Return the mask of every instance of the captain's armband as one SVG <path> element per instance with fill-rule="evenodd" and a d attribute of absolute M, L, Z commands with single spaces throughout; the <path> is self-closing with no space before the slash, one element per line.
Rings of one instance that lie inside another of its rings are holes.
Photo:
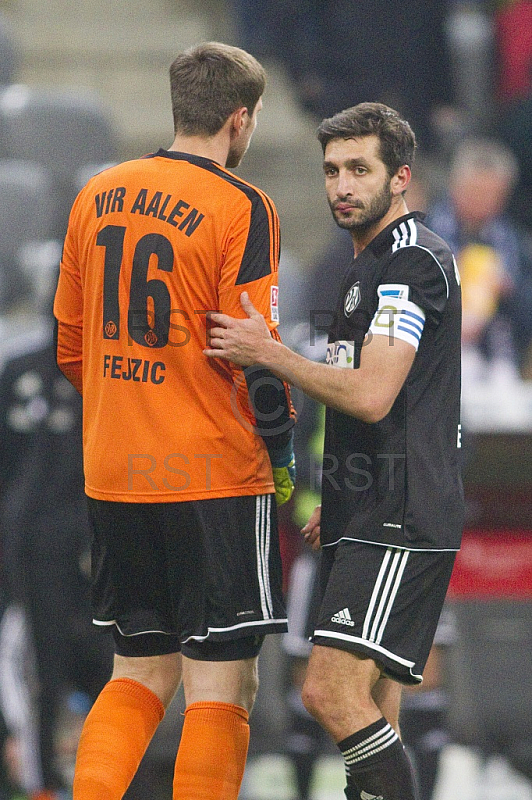
<path fill-rule="evenodd" d="M 401 284 L 383 284 L 378 288 L 379 304 L 368 331 L 373 335 L 387 335 L 392 343 L 394 339 L 400 339 L 414 346 L 417 351 L 425 323 L 425 312 L 418 306 L 409 300 L 409 287 Z"/>

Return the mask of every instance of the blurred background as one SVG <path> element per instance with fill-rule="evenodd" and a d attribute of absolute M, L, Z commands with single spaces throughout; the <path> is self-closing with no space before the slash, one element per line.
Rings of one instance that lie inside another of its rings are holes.
<path fill-rule="evenodd" d="M 363 100 L 386 102 L 409 119 L 418 137 L 418 154 L 407 206 L 426 213 L 429 225 L 452 244 L 463 285 L 463 449 L 468 521 L 423 689 L 404 695 L 403 734 L 417 768 L 424 800 L 532 800 L 532 179 L 532 3 L 525 0 L 225 0 L 77 0 L 0 0 L 0 556 L 0 800 L 68 800 L 77 738 L 84 716 L 110 671 L 110 643 L 91 629 L 89 605 L 89 543 L 82 487 L 79 399 L 55 369 L 51 331 L 51 301 L 70 204 L 87 179 L 103 166 L 170 146 L 173 136 L 167 69 L 178 51 L 212 38 L 244 47 L 261 60 L 270 76 L 257 131 L 238 174 L 265 190 L 277 204 L 282 227 L 281 332 L 286 343 L 317 361 L 324 357 L 324 332 L 343 270 L 352 255 L 350 237 L 334 225 L 325 199 L 316 129 L 322 118 Z M 312 607 L 315 559 L 301 547 L 299 530 L 319 497 L 323 409 L 296 393 L 298 489 L 280 517 L 291 630 L 286 637 L 268 637 L 261 658 L 261 688 L 253 715 L 250 756 L 241 795 L 244 800 L 342 800 L 344 786 L 342 759 L 301 708 L 299 692 L 308 652 L 304 626 Z M 178 695 L 161 726 L 128 793 L 128 800 L 170 798 L 172 768 L 180 732 L 182 700 Z"/>

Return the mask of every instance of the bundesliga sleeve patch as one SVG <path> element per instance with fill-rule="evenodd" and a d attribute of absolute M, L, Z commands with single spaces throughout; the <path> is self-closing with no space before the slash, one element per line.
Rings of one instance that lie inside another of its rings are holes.
<path fill-rule="evenodd" d="M 369 330 L 373 335 L 385 335 L 392 339 L 400 339 L 414 346 L 417 351 L 425 323 L 425 314 L 421 308 L 409 300 L 409 286 L 400 284 L 384 284 L 378 287 L 379 305 L 372 321 Z"/>
<path fill-rule="evenodd" d="M 272 322 L 279 322 L 279 287 L 273 284 L 270 288 L 270 310 L 271 318 Z"/>

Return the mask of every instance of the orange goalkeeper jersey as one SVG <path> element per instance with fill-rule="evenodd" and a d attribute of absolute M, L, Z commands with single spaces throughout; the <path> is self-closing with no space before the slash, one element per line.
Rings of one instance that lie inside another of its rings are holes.
<path fill-rule="evenodd" d="M 215 309 L 241 318 L 240 293 L 245 289 L 266 320 L 273 335 L 277 335 L 279 228 L 275 206 L 265 194 L 209 159 L 162 149 L 155 154 L 115 166 L 93 177 L 80 193 L 73 206 L 66 235 L 54 308 L 58 326 L 57 357 L 60 368 L 84 396 L 84 463 L 87 495 L 99 499 L 130 502 L 184 501 L 213 497 L 262 494 L 273 491 L 272 473 L 264 439 L 257 433 L 243 371 L 222 361 L 209 359 L 201 352 L 206 345 L 207 312 Z M 291 409 L 287 386 L 282 401 Z"/>

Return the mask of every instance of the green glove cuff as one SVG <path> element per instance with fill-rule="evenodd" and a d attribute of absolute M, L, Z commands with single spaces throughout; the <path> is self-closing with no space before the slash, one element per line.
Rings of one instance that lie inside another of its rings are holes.
<path fill-rule="evenodd" d="M 274 467 L 272 468 L 276 500 L 278 506 L 279 506 L 289 501 L 293 493 L 295 486 L 295 462 L 293 458 L 289 465 L 285 467 Z"/>

